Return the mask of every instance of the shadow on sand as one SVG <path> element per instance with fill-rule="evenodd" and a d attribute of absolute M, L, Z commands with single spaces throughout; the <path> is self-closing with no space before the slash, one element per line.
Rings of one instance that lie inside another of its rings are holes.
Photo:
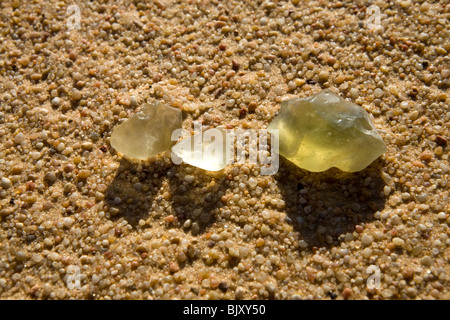
<path fill-rule="evenodd" d="M 375 212 L 384 209 L 385 198 L 383 191 L 385 183 L 381 176 L 382 159 L 378 159 L 364 170 L 354 173 L 345 173 L 335 168 L 319 173 L 308 172 L 297 167 L 286 159 L 280 157 L 280 169 L 275 178 L 285 203 L 285 210 L 288 220 L 300 234 L 300 238 L 307 242 L 310 247 L 337 246 L 344 238 L 346 233 L 354 231 L 356 225 L 372 221 Z"/>
<path fill-rule="evenodd" d="M 375 212 L 384 209 L 385 200 L 383 189 L 385 184 L 381 177 L 382 158 L 377 160 L 364 170 L 354 173 L 346 173 L 334 168 L 321 173 L 314 173 L 303 170 L 281 157 L 279 172 L 273 177 L 285 202 L 286 219 L 300 235 L 298 239 L 306 241 L 308 248 L 338 246 L 348 232 L 352 233 L 357 225 L 372 221 Z M 219 214 L 219 208 L 223 205 L 220 198 L 227 193 L 227 175 L 220 173 L 216 174 L 186 165 L 175 165 L 168 161 L 153 162 L 138 169 L 138 164 L 122 159 L 116 176 L 105 193 L 105 203 L 116 211 L 111 220 L 116 220 L 122 217 L 135 229 L 141 219 L 146 220 L 150 215 L 160 220 L 172 215 L 173 220 L 169 226 L 181 228 L 188 219 L 193 226 L 188 229 L 194 234 L 203 233 L 215 222 Z M 185 175 L 192 175 L 198 182 L 184 184 Z M 144 190 L 139 190 L 142 185 L 146 186 Z M 166 192 L 161 191 L 164 184 Z"/>
<path fill-rule="evenodd" d="M 142 170 L 138 170 L 139 164 L 122 159 L 117 173 L 113 181 L 108 187 L 105 194 L 105 203 L 110 207 L 115 209 L 116 213 L 110 219 L 116 220 L 122 217 L 135 229 L 141 219 L 145 220 L 151 215 L 156 218 L 164 218 L 172 215 L 173 219 L 172 227 L 180 227 L 189 219 L 192 226 L 191 232 L 195 234 L 202 233 L 216 220 L 218 209 L 222 204 L 220 200 L 227 190 L 227 185 L 224 181 L 227 177 L 223 174 L 216 174 L 192 167 L 188 165 L 175 165 L 169 162 L 153 162 L 147 166 L 142 166 Z M 187 174 L 194 176 L 196 181 L 186 185 L 184 178 Z M 161 192 L 164 183 L 165 187 L 166 193 Z M 135 175 L 135 181 L 129 178 Z M 142 191 L 141 186 L 147 186 Z"/>

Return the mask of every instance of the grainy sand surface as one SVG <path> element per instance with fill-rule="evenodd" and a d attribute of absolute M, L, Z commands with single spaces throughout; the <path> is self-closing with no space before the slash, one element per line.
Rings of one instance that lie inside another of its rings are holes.
<path fill-rule="evenodd" d="M 56 1 L 0 1 L 0 299 L 450 299 L 449 176 L 448 148 L 450 111 L 449 6 L 446 1 L 268 1 Z M 187 165 L 173 165 L 168 155 L 142 162 L 125 161 L 108 143 L 113 128 L 131 115 L 145 102 L 159 100 L 183 111 L 183 126 L 191 130 L 193 121 L 201 121 L 206 127 L 265 128 L 277 113 L 282 99 L 305 97 L 328 88 L 368 110 L 389 150 L 365 170 L 351 174 L 332 169 L 322 173 L 306 172 L 283 160 L 276 176 L 260 176 L 260 164 L 232 164 L 213 174 Z M 67 10 L 72 3 L 79 6 L 81 20 L 77 29 L 76 11 Z"/>

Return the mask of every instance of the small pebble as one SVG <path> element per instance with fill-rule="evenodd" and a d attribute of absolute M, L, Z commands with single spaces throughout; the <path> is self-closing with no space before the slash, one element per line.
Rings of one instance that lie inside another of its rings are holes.
<path fill-rule="evenodd" d="M 433 260 L 428 256 L 424 256 L 420 261 L 422 265 L 429 267 L 431 267 L 433 264 Z"/>
<path fill-rule="evenodd" d="M 326 82 L 328 80 L 329 76 L 329 72 L 325 70 L 323 70 L 319 72 L 319 76 L 318 77 L 320 82 Z"/>
<path fill-rule="evenodd" d="M 399 247 L 403 247 L 405 243 L 403 239 L 396 237 L 394 238 L 393 238 L 392 242 L 393 242 L 395 246 Z"/>
<path fill-rule="evenodd" d="M 369 30 L 367 8 L 340 1 L 320 3 L 325 10 L 315 10 L 302 1 L 249 1 L 248 6 L 235 6 L 232 2 L 164 1 L 134 1 L 132 7 L 107 2 L 82 7 L 81 27 L 70 31 L 66 25 L 70 15 L 59 1 L 50 1 L 56 10 L 38 10 L 43 0 L 20 6 L 23 1 L 13 0 L 2 6 L 0 53 L 0 235 L 0 297 L 23 299 L 97 299 L 268 300 L 309 299 L 450 299 L 448 290 L 449 214 L 447 201 L 450 167 L 448 159 L 449 83 L 447 24 L 448 8 L 436 2 L 402 0 L 380 7 L 383 27 Z M 191 132 L 193 120 L 201 122 L 205 128 L 265 129 L 278 114 L 283 100 L 306 97 L 327 88 L 368 111 L 387 149 L 371 166 L 352 175 L 334 169 L 320 174 L 297 169 L 281 159 L 276 175 L 261 176 L 262 163 L 234 163 L 215 173 L 171 163 L 170 152 L 147 160 L 131 161 L 113 146 L 112 130 L 153 100 L 183 111 L 182 127 Z M 379 267 L 380 287 L 369 289 L 367 279 L 377 273 Z M 70 281 L 80 279 L 80 288 L 69 289 Z"/>
<path fill-rule="evenodd" d="M 44 179 L 47 183 L 51 184 L 55 182 L 57 179 L 57 178 L 54 172 L 47 172 L 44 177 Z"/>
<path fill-rule="evenodd" d="M 378 88 L 376 90 L 375 88 L 374 95 L 377 98 L 379 98 L 383 97 L 384 93 L 384 91 L 382 89 Z"/>
<path fill-rule="evenodd" d="M 91 142 L 83 142 L 81 145 L 82 149 L 87 150 L 92 150 L 93 148 L 93 143 Z"/>
<path fill-rule="evenodd" d="M 75 168 L 75 166 L 71 164 L 66 164 L 63 169 L 64 171 L 64 172 L 68 173 L 72 172 Z"/>
<path fill-rule="evenodd" d="M 85 179 L 89 177 L 90 177 L 91 174 L 89 170 L 80 170 L 77 176 L 80 179 Z"/>
<path fill-rule="evenodd" d="M 423 160 L 428 161 L 432 159 L 433 155 L 433 153 L 432 152 L 427 150 L 427 151 L 422 152 L 419 156 L 421 160 Z"/>
<path fill-rule="evenodd" d="M 25 135 L 22 133 L 17 134 L 14 138 L 14 143 L 17 144 L 21 144 L 25 142 Z"/>
<path fill-rule="evenodd" d="M 221 281 L 219 284 L 219 289 L 224 292 L 226 292 L 228 289 L 228 283 L 225 281 Z"/>
<path fill-rule="evenodd" d="M 365 246 L 369 246 L 371 245 L 373 241 L 373 237 L 369 235 L 363 235 L 361 239 L 361 243 Z"/>
<path fill-rule="evenodd" d="M 238 201 L 238 205 L 242 208 L 246 208 L 247 207 L 247 203 L 245 199 L 241 199 Z"/>
<path fill-rule="evenodd" d="M 342 293 L 342 295 L 344 299 L 348 299 L 352 294 L 352 289 L 348 288 L 345 288 Z"/>
<path fill-rule="evenodd" d="M 446 215 L 445 212 L 440 212 L 437 214 L 437 218 L 441 220 L 445 220 L 446 219 Z"/>
<path fill-rule="evenodd" d="M 54 97 L 51 101 L 52 106 L 55 107 L 59 107 L 61 103 L 61 101 L 59 97 Z"/>
<path fill-rule="evenodd" d="M 180 270 L 178 269 L 180 269 L 178 264 L 174 262 L 171 262 L 169 265 L 169 270 L 171 273 L 175 273 L 176 272 Z"/>
<path fill-rule="evenodd" d="M 73 227 L 72 226 L 74 223 L 74 219 L 70 217 L 67 217 L 63 219 L 63 225 L 67 228 Z"/>
<path fill-rule="evenodd" d="M 8 178 L 2 177 L 0 183 L 0 184 L 3 189 L 7 189 L 11 187 L 12 183 L 11 182 Z"/>
<path fill-rule="evenodd" d="M 438 135 L 437 135 L 435 139 L 436 144 L 440 145 L 438 146 L 446 147 L 447 145 L 447 139 L 445 137 Z"/>
<path fill-rule="evenodd" d="M 257 182 L 254 178 L 250 178 L 248 181 L 248 185 L 252 188 L 255 188 L 257 186 Z"/>

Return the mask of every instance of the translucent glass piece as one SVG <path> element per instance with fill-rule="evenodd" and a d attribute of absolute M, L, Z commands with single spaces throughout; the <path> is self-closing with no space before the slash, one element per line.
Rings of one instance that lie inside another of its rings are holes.
<path fill-rule="evenodd" d="M 280 154 L 301 168 L 314 172 L 324 171 L 332 167 L 336 167 L 347 172 L 355 172 L 364 169 L 387 150 L 386 146 L 376 129 L 368 113 L 361 107 L 340 97 L 328 89 L 306 98 L 296 98 L 283 101 L 279 113 L 269 125 L 267 129 L 278 129 L 280 144 L 279 148 Z"/>
<path fill-rule="evenodd" d="M 177 129 L 181 128 L 182 122 L 182 114 L 180 110 L 163 104 L 159 102 L 155 102 L 151 104 L 146 104 L 136 113 L 119 125 L 115 127 L 110 140 L 112 146 L 119 152 L 130 158 L 141 160 L 145 160 L 162 152 L 169 150 L 174 143 L 171 139 L 172 132 Z"/>

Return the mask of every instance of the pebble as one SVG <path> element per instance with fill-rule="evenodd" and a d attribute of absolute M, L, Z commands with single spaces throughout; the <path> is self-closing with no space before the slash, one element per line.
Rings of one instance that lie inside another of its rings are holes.
<path fill-rule="evenodd" d="M 56 149 L 58 152 L 62 152 L 65 148 L 66 147 L 64 143 L 63 144 L 62 142 L 58 144 L 56 148 Z"/>
<path fill-rule="evenodd" d="M 408 281 L 412 279 L 413 279 L 414 275 L 414 270 L 411 268 L 407 268 L 402 271 L 403 278 Z"/>
<path fill-rule="evenodd" d="M 261 238 L 260 237 L 257 241 L 256 239 L 256 247 L 261 247 L 265 245 L 265 240 Z"/>
<path fill-rule="evenodd" d="M 411 298 L 415 298 L 417 295 L 417 289 L 412 287 L 408 287 L 410 288 L 407 288 L 406 292 L 409 297 Z"/>
<path fill-rule="evenodd" d="M 21 144 L 25 142 L 26 138 L 24 134 L 22 133 L 18 133 L 14 138 L 14 143 L 17 144 Z"/>
<path fill-rule="evenodd" d="M 318 77 L 320 82 L 326 82 L 328 80 L 329 76 L 329 72 L 325 70 L 321 70 L 323 71 L 320 71 Z"/>
<path fill-rule="evenodd" d="M 80 179 L 85 179 L 89 177 L 90 177 L 91 174 L 89 170 L 88 170 L 82 169 L 84 170 L 80 170 L 77 176 Z"/>
<path fill-rule="evenodd" d="M 234 248 L 229 248 L 229 251 L 228 249 L 230 256 L 237 258 L 241 257 L 240 256 L 240 254 L 238 250 Z"/>
<path fill-rule="evenodd" d="M 419 112 L 416 110 L 415 110 L 410 113 L 409 114 L 409 118 L 412 122 L 413 121 L 417 120 L 419 116 Z"/>
<path fill-rule="evenodd" d="M 382 98 L 384 95 L 384 91 L 382 89 L 378 88 L 376 90 L 375 88 L 374 95 L 377 98 Z"/>
<path fill-rule="evenodd" d="M 315 254 L 312 258 L 313 261 L 319 264 L 323 264 L 325 261 L 323 257 L 317 254 Z"/>
<path fill-rule="evenodd" d="M 140 192 L 143 191 L 143 184 L 139 182 L 138 182 L 134 184 L 133 183 L 133 188 L 138 191 Z"/>
<path fill-rule="evenodd" d="M 240 63 L 235 59 L 233 59 L 232 62 L 232 69 L 236 71 L 239 70 L 240 66 Z"/>
<path fill-rule="evenodd" d="M 31 257 L 31 260 L 36 263 L 39 263 L 43 261 L 43 259 L 42 255 L 34 253 L 33 253 Z"/>
<path fill-rule="evenodd" d="M 363 246 L 369 246 L 371 245 L 373 241 L 373 237 L 369 235 L 363 235 L 361 239 L 361 242 Z"/>
<path fill-rule="evenodd" d="M 72 164 L 66 164 L 63 169 L 64 171 L 64 172 L 68 173 L 72 172 L 75 168 L 76 167 Z"/>
<path fill-rule="evenodd" d="M 0 66 L 2 81 L 0 88 L 0 235 L 0 289 L 2 297 L 25 299 L 190 299 L 252 300 L 321 299 L 447 299 L 446 285 L 450 219 L 446 201 L 448 176 L 448 88 L 450 68 L 445 64 L 450 47 L 445 35 L 446 12 L 440 5 L 424 2 L 414 8 L 411 1 L 399 1 L 404 20 L 382 9 L 383 25 L 396 25 L 379 33 L 365 30 L 363 11 L 355 22 L 354 9 L 337 2 L 332 5 L 340 12 L 337 23 L 332 10 L 313 11 L 305 2 L 293 0 L 236 6 L 234 2 L 222 2 L 219 7 L 206 3 L 154 1 L 154 8 L 143 1 L 127 8 L 123 3 L 82 7 L 83 26 L 99 24 L 93 38 L 88 28 L 67 31 L 58 12 L 45 11 L 45 17 L 16 1 L 1 9 L 12 18 L 2 20 L 2 33 Z M 306 97 L 326 87 L 369 111 L 388 149 L 379 160 L 352 176 L 335 171 L 319 173 L 297 170 L 282 161 L 276 176 L 260 176 L 261 164 L 231 164 L 219 172 L 207 172 L 173 164 L 167 154 L 150 160 L 126 161 L 110 143 L 111 131 L 148 101 L 161 101 L 183 111 L 183 127 L 190 130 L 192 121 L 201 121 L 205 127 L 247 128 L 262 129 L 279 113 L 280 102 L 293 97 Z M 379 289 L 368 290 L 366 269 L 372 265 L 379 266 L 382 276 Z M 67 287 L 69 266 L 80 267 L 81 289 Z M 408 41 L 398 35 L 409 33 Z"/>
<path fill-rule="evenodd" d="M 399 247 L 403 247 L 405 244 L 404 240 L 398 237 L 394 237 L 396 238 L 393 238 L 392 242 L 393 242 L 395 246 Z"/>
<path fill-rule="evenodd" d="M 344 299 L 348 299 L 352 294 L 352 289 L 348 288 L 345 288 L 342 293 L 342 295 Z"/>
<path fill-rule="evenodd" d="M 371 251 L 373 250 L 369 248 L 365 248 L 363 251 L 363 256 L 365 259 L 369 259 L 371 256 L 373 251 Z"/>
<path fill-rule="evenodd" d="M 74 223 L 74 219 L 70 217 L 67 217 L 63 219 L 63 225 L 67 228 L 73 227 L 72 226 Z"/>
<path fill-rule="evenodd" d="M 256 179 L 252 178 L 251 177 L 248 181 L 248 185 L 251 186 L 249 187 L 253 189 L 254 188 L 257 186 L 257 182 Z"/>
<path fill-rule="evenodd" d="M 428 161 L 432 159 L 433 155 L 434 154 L 430 151 L 426 150 L 427 151 L 422 152 L 419 156 L 421 160 L 423 160 Z"/>
<path fill-rule="evenodd" d="M 43 241 L 44 244 L 49 247 L 53 246 L 54 242 L 53 240 L 49 238 L 45 238 Z"/>
<path fill-rule="evenodd" d="M 433 260 L 428 256 L 424 256 L 420 261 L 422 265 L 429 267 L 431 267 L 433 264 Z"/>
<path fill-rule="evenodd" d="M 392 290 L 388 289 L 385 289 L 381 291 L 381 293 L 382 297 L 386 299 L 390 299 L 394 294 Z"/>
<path fill-rule="evenodd" d="M 445 220 L 446 219 L 446 215 L 445 212 L 440 212 L 437 214 L 437 218 L 441 220 Z"/>
<path fill-rule="evenodd" d="M 241 199 L 238 201 L 238 205 L 242 208 L 246 208 L 247 207 L 247 203 L 245 199 Z"/>
<path fill-rule="evenodd" d="M 241 287 L 238 287 L 235 292 L 235 299 L 238 299 L 239 300 L 244 298 L 245 293 L 245 289 Z"/>
<path fill-rule="evenodd" d="M 4 189 L 8 189 L 10 188 L 12 184 L 10 179 L 3 177 L 2 176 L 0 183 L 1 187 Z"/>
<path fill-rule="evenodd" d="M 447 145 L 447 139 L 445 137 L 438 135 L 437 135 L 435 139 L 436 144 L 442 147 L 446 147 Z"/>
<path fill-rule="evenodd" d="M 424 203 L 428 200 L 428 195 L 424 193 L 421 194 L 420 193 L 417 197 L 416 195 L 416 198 L 419 202 Z"/>
<path fill-rule="evenodd" d="M 135 96 L 131 96 L 130 99 L 130 106 L 137 106 L 138 104 L 137 98 Z"/>
<path fill-rule="evenodd" d="M 30 154 L 33 160 L 38 160 L 42 156 L 40 152 L 33 151 L 35 152 L 31 152 L 31 154 Z"/>
<path fill-rule="evenodd" d="M 259 254 L 257 255 L 256 255 L 255 259 L 256 263 L 261 264 L 263 264 L 265 261 L 264 256 L 263 256 Z"/>
<path fill-rule="evenodd" d="M 54 97 L 51 101 L 52 106 L 55 107 L 59 107 L 61 103 L 61 101 L 59 97 Z"/>
<path fill-rule="evenodd" d="M 81 144 L 81 148 L 84 150 L 92 150 L 94 145 L 93 144 L 92 142 L 84 142 Z"/>
<path fill-rule="evenodd" d="M 176 272 L 180 270 L 178 269 L 180 269 L 178 264 L 174 262 L 171 262 L 169 265 L 169 270 L 171 273 L 175 273 Z"/>
<path fill-rule="evenodd" d="M 22 251 L 18 251 L 15 253 L 15 257 L 16 259 L 19 263 L 24 261 L 28 258 L 26 253 Z"/>
<path fill-rule="evenodd" d="M 55 173 L 53 172 L 48 172 L 44 175 L 44 179 L 47 183 L 51 184 L 55 182 L 56 182 L 57 178 Z"/>
<path fill-rule="evenodd" d="M 219 284 L 219 289 L 224 292 L 226 292 L 228 289 L 228 283 L 225 281 L 221 281 Z"/>
<path fill-rule="evenodd" d="M 71 92 L 71 98 L 73 101 L 77 101 L 81 100 L 82 96 L 81 92 L 79 90 L 75 89 L 74 88 Z"/>
<path fill-rule="evenodd" d="M 351 88 L 349 92 L 352 98 L 353 99 L 354 99 L 358 98 L 359 94 L 359 92 L 357 88 Z"/>
<path fill-rule="evenodd" d="M 440 295 L 440 292 L 436 289 L 434 289 L 430 291 L 430 296 L 431 296 L 436 299 L 439 299 Z"/>

